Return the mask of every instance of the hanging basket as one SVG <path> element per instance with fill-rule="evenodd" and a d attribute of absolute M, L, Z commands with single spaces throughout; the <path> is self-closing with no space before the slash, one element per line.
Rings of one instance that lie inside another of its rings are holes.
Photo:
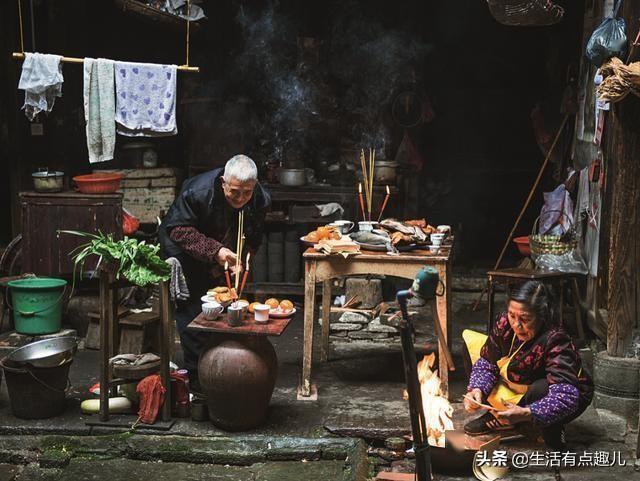
<path fill-rule="evenodd" d="M 555 235 L 547 235 L 535 234 L 539 220 L 539 216 L 534 223 L 532 233 L 529 237 L 529 243 L 532 257 L 536 257 L 544 254 L 563 255 L 577 248 L 577 240 L 573 228 L 568 234 L 563 236 Z"/>
<path fill-rule="evenodd" d="M 564 13 L 564 9 L 550 0 L 487 0 L 489 9 L 494 18 L 501 24 L 513 26 L 543 26 L 557 24 L 563 17 Z"/>
<path fill-rule="evenodd" d="M 126 13 L 135 16 L 144 21 L 177 30 L 184 30 L 186 27 L 186 20 L 180 17 L 153 7 L 137 0 L 114 0 L 116 6 Z M 200 24 L 197 22 L 191 22 L 190 28 L 196 31 L 200 29 Z"/>

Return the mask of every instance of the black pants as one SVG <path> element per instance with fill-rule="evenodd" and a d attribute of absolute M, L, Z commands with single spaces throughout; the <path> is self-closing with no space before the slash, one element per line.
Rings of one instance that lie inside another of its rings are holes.
<path fill-rule="evenodd" d="M 184 368 L 189 371 L 189 378 L 192 383 L 198 379 L 198 360 L 208 336 L 206 333 L 196 332 L 187 329 L 187 325 L 201 312 L 201 303 L 199 298 L 195 300 L 178 301 L 175 316 L 178 331 L 183 351 Z"/>
<path fill-rule="evenodd" d="M 564 426 L 581 415 L 591 403 L 591 397 L 587 397 L 580 395 L 578 407 L 575 412 L 553 424 L 541 428 L 543 438 L 547 446 L 555 450 L 565 450 L 563 435 Z M 526 406 L 548 395 L 549 388 L 548 379 L 544 378 L 536 381 L 529 385 L 528 390 L 518 404 L 521 406 Z"/>

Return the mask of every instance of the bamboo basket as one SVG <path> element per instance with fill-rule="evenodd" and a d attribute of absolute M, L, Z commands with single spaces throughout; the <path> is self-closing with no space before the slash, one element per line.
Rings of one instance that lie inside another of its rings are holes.
<path fill-rule="evenodd" d="M 116 6 L 126 13 L 135 16 L 144 21 L 177 30 L 181 30 L 185 29 L 186 21 L 180 17 L 164 11 L 157 9 L 138 0 L 114 0 Z M 191 22 L 190 28 L 194 31 L 199 30 L 200 26 L 199 22 Z"/>
<path fill-rule="evenodd" d="M 532 233 L 529 237 L 529 241 L 532 257 L 535 258 L 543 254 L 562 255 L 577 249 L 577 241 L 574 228 L 572 227 L 568 235 L 563 236 L 555 235 L 547 235 L 535 234 L 539 219 L 539 216 L 534 223 Z"/>

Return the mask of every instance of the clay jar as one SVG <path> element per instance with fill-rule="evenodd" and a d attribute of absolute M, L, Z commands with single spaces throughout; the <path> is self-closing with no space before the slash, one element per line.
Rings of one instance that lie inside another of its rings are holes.
<path fill-rule="evenodd" d="M 238 431 L 252 429 L 263 423 L 266 417 L 270 400 L 274 389 L 277 375 L 277 359 L 275 350 L 266 336 L 231 336 L 215 336 L 201 356 L 199 362 L 199 380 L 207 399 L 209 418 L 213 424 L 227 431 Z"/>

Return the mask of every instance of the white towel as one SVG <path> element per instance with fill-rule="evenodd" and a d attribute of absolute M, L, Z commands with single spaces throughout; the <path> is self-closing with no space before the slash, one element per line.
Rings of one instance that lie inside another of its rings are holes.
<path fill-rule="evenodd" d="M 27 117 L 30 121 L 34 120 L 38 113 L 43 112 L 49 113 L 52 109 L 55 102 L 55 97 L 62 97 L 62 84 L 64 80 L 62 73 L 61 56 L 36 53 L 25 53 L 25 59 L 22 66 L 22 70 L 18 88 L 25 91 L 25 102 L 23 108 Z"/>
<path fill-rule="evenodd" d="M 116 62 L 115 66 L 116 74 L 116 94 L 117 100 L 116 111 L 117 133 L 131 137 L 144 136 L 152 137 L 173 135 L 177 134 L 176 120 L 175 116 L 177 67 L 173 65 L 163 65 L 140 63 Z"/>
<path fill-rule="evenodd" d="M 114 158 L 115 138 L 115 104 L 114 81 L 114 61 L 106 59 L 96 59 L 86 58 L 84 62 L 84 110 L 86 125 L 86 131 L 89 159 L 91 163 L 110 160 Z"/>

